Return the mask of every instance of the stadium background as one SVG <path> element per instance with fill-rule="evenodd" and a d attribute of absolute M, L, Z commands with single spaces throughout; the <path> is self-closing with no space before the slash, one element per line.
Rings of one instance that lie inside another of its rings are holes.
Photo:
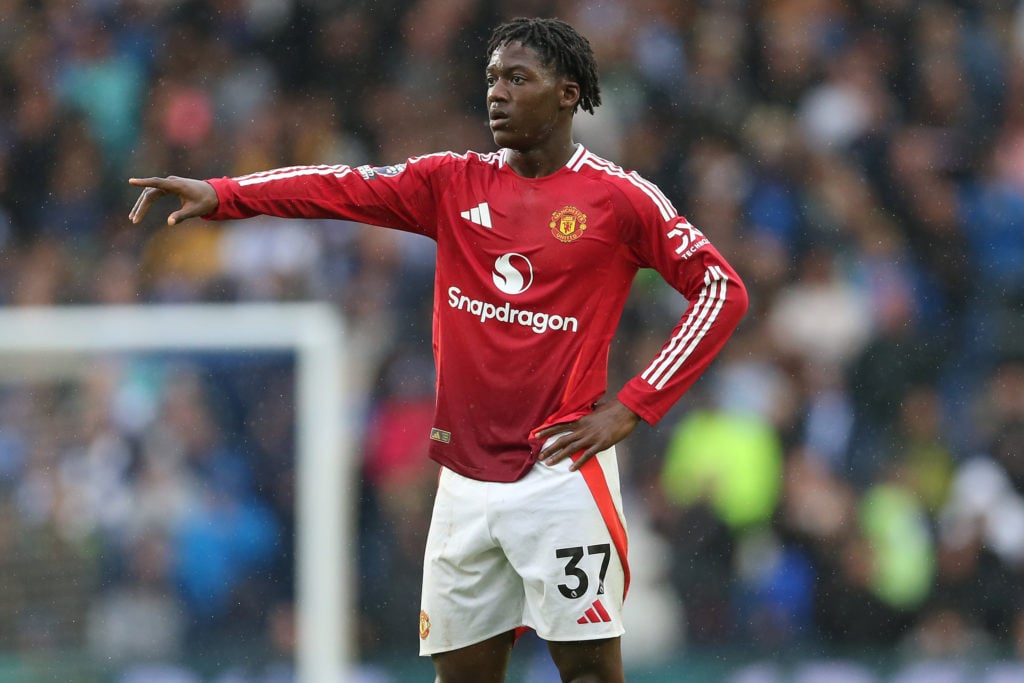
<path fill-rule="evenodd" d="M 165 204 L 137 228 L 125 219 L 136 194 L 124 182 L 129 175 L 232 175 L 275 166 L 312 163 L 388 164 L 422 152 L 492 148 L 484 121 L 483 44 L 493 23 L 520 14 L 558 14 L 590 36 L 601 66 L 605 107 L 578 118 L 578 140 L 657 183 L 743 274 L 752 295 L 751 313 L 710 373 L 662 423 L 631 435 L 621 459 L 634 539 L 634 622 L 626 644 L 632 680 L 813 681 L 1024 680 L 1024 436 L 1024 8 L 1012 1 L 788 0 L 753 2 L 450 0 L 315 1 L 5 0 L 0 2 L 0 306 L 318 300 L 330 302 L 359 335 L 366 400 L 361 408 L 359 534 L 350 545 L 359 567 L 358 637 L 365 680 L 418 680 L 430 666 L 414 658 L 420 552 L 435 472 L 421 452 L 430 412 L 429 304 L 433 253 L 428 241 L 366 226 L 269 220 L 164 227 Z M 99 361 L 58 382 L 0 364 L 0 673 L 4 680 L 287 681 L 293 633 L 293 369 L 290 359 L 271 354 L 174 355 Z M 646 275 L 638 280 L 612 358 L 613 386 L 649 361 L 680 313 L 681 301 Z M 550 676 L 526 642 L 515 675 L 536 682 Z"/>

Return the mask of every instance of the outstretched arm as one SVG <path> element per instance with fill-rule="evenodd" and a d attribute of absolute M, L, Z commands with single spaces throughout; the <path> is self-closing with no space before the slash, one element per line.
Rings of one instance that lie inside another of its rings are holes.
<path fill-rule="evenodd" d="M 217 193 L 211 185 L 205 181 L 174 176 L 170 176 L 163 178 L 158 177 L 142 178 L 131 178 L 128 182 L 133 185 L 144 188 L 129 215 L 131 222 L 137 224 L 145 215 L 156 200 L 168 194 L 177 195 L 182 206 L 167 217 L 167 225 L 174 225 L 184 220 L 209 214 L 217 208 L 219 202 Z"/>
<path fill-rule="evenodd" d="M 129 183 L 144 189 L 128 217 L 136 224 L 142 219 L 155 201 L 168 194 L 176 195 L 182 206 L 167 217 L 169 226 L 196 217 L 218 221 L 243 219 L 262 215 L 298 219 L 338 219 L 405 230 L 436 238 L 436 221 L 437 199 L 434 188 L 445 184 L 445 179 L 460 168 L 462 158 L 450 153 L 414 158 L 405 163 L 382 167 L 335 165 L 295 166 L 272 169 L 235 177 L 223 177 L 198 180 L 174 176 L 130 179 Z"/>

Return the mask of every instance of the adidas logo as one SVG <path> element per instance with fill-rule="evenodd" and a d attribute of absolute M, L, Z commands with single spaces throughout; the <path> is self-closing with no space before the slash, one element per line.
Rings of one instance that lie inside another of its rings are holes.
<path fill-rule="evenodd" d="M 584 615 L 577 620 L 577 624 L 593 624 L 612 621 L 610 616 L 602 604 L 600 600 L 596 600 L 585 612 Z"/>
<path fill-rule="evenodd" d="M 493 228 L 488 203 L 484 202 L 469 210 L 460 213 L 461 217 L 470 221 L 475 224 L 488 228 Z"/>

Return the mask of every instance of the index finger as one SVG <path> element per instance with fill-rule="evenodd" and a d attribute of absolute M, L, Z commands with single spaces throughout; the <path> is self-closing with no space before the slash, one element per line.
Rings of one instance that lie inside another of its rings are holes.
<path fill-rule="evenodd" d="M 575 426 L 576 421 L 555 424 L 536 431 L 534 435 L 538 438 L 545 439 L 551 436 L 563 434 L 571 430 Z"/>
<path fill-rule="evenodd" d="M 173 182 L 170 178 L 158 177 L 136 178 L 128 178 L 128 183 L 135 186 L 144 187 L 150 187 L 166 191 L 170 190 Z"/>

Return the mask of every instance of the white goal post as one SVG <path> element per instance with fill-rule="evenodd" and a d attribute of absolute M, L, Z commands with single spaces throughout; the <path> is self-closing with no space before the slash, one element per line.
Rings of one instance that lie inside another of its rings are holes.
<path fill-rule="evenodd" d="M 354 535 L 357 492 L 352 392 L 345 382 L 349 353 L 342 323 L 331 307 L 323 303 L 293 304 L 217 304 L 0 308 L 0 361 L 20 363 L 57 356 L 130 352 L 284 350 L 296 353 L 296 590 L 297 628 L 296 663 L 300 683 L 335 683 L 344 679 L 354 664 L 355 620 L 354 553 L 342 545 Z"/>

